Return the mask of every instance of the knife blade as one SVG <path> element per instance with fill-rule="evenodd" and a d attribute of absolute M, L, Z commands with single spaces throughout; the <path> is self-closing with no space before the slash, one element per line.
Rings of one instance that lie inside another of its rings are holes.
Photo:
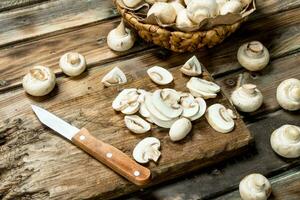
<path fill-rule="evenodd" d="M 44 124 L 50 128 L 63 136 L 69 140 L 74 144 L 113 170 L 128 180 L 137 185 L 144 185 L 149 182 L 151 177 L 151 173 L 149 169 L 140 165 L 134 161 L 128 156 L 124 153 L 118 149 L 98 139 L 89 133 L 89 131 L 85 128 L 78 129 L 78 128 L 71 125 L 65 121 L 46 110 L 42 108 L 35 105 L 31 105 L 32 108 L 38 119 Z"/>

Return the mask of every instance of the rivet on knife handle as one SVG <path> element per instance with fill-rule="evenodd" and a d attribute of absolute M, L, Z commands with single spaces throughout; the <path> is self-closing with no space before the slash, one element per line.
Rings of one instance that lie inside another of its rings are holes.
<path fill-rule="evenodd" d="M 121 151 L 114 147 L 99 140 L 89 133 L 87 129 L 83 128 L 72 138 L 72 142 L 86 152 L 124 177 L 130 181 L 137 185 L 144 185 L 149 182 L 151 177 L 151 173 L 149 169 L 140 165 L 134 161 L 129 157 Z"/>

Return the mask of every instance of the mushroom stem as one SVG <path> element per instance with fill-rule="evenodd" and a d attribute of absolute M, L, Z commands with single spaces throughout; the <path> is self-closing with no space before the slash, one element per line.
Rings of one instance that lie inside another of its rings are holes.
<path fill-rule="evenodd" d="M 257 190 L 259 191 L 263 191 L 264 187 L 265 189 L 265 184 L 264 177 L 260 176 L 258 176 L 252 181 L 254 181 L 254 185 Z"/>
<path fill-rule="evenodd" d="M 249 42 L 247 45 L 247 49 L 246 47 L 245 52 L 249 57 L 257 57 L 263 53 L 264 47 L 260 42 L 256 41 L 251 41 L 253 42 Z"/>
<path fill-rule="evenodd" d="M 300 100 L 300 88 L 299 87 L 295 85 L 295 86 L 290 89 L 290 96 L 293 100 L 298 101 Z"/>
<path fill-rule="evenodd" d="M 286 128 L 285 133 L 286 137 L 290 140 L 296 142 L 298 142 L 300 139 L 300 132 L 297 128 L 293 126 L 290 126 Z"/>
<path fill-rule="evenodd" d="M 69 53 L 67 56 L 67 62 L 71 63 L 73 65 L 80 63 L 80 58 L 78 54 L 76 53 Z"/>
<path fill-rule="evenodd" d="M 157 162 L 158 158 L 159 158 L 161 153 L 160 152 L 160 151 L 150 146 L 148 146 L 145 148 L 145 152 L 148 152 L 143 155 L 145 156 L 144 159 L 147 160 L 154 160 L 152 161 Z"/>
<path fill-rule="evenodd" d="M 255 91 L 257 87 L 256 85 L 252 84 L 245 84 L 240 87 L 242 87 L 244 92 L 252 96 L 255 95 Z"/>
<path fill-rule="evenodd" d="M 127 34 L 125 27 L 124 21 L 122 18 L 120 23 L 116 28 L 117 31 L 116 32 L 117 35 L 122 36 L 126 36 Z"/>
<path fill-rule="evenodd" d="M 38 80 L 42 81 L 47 80 L 47 76 L 46 76 L 45 72 L 44 72 L 40 69 L 31 69 L 30 72 L 31 76 Z"/>

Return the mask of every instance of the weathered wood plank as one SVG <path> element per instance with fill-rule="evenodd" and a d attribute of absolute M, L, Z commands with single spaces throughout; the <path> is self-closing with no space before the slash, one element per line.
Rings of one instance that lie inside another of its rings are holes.
<path fill-rule="evenodd" d="M 151 163 L 147 165 L 153 173 L 152 185 L 184 174 L 188 172 L 224 159 L 229 156 L 235 155 L 238 150 L 245 147 L 251 140 L 251 136 L 240 118 L 236 122 L 236 128 L 231 133 L 225 134 L 218 133 L 212 129 L 204 118 L 194 124 L 193 130 L 185 140 L 175 143 L 169 141 L 168 130 L 153 126 L 151 133 L 139 135 L 131 134 L 125 126 L 123 121 L 124 115 L 115 113 L 111 107 L 112 102 L 120 89 L 129 87 L 140 88 L 153 91 L 158 88 L 148 77 L 146 71 L 148 65 L 132 65 L 132 59 L 129 66 L 121 66 L 122 70 L 128 75 L 129 82 L 123 86 L 111 88 L 104 88 L 100 82 L 100 78 L 115 65 L 106 66 L 102 68 L 93 68 L 78 78 L 59 78 L 58 83 L 58 88 L 47 97 L 41 98 L 28 97 L 20 88 L 12 97 L 7 93 L 1 95 L 0 102 L 2 106 L 0 109 L 1 121 L 4 125 L 0 134 L 2 139 L 0 153 L 0 168 L 3 172 L 1 175 L 0 192 L 4 194 L 4 199 L 16 199 L 21 196 L 28 195 L 33 199 L 40 199 L 33 196 L 42 194 L 53 199 L 79 199 L 97 197 L 103 199 L 115 197 L 139 189 L 107 168 L 60 137 L 52 131 L 42 127 L 31 110 L 30 104 L 38 104 L 55 113 L 78 127 L 85 127 L 98 138 L 120 149 L 130 156 L 135 145 L 143 138 L 151 135 L 160 139 L 162 146 L 162 156 L 157 164 Z M 176 81 L 171 86 L 178 90 L 187 91 L 185 85 L 188 79 L 181 74 L 178 67 L 171 69 Z M 220 94 L 217 99 L 206 101 L 209 105 L 215 102 L 219 102 L 229 107 L 229 102 Z M 208 73 L 204 71 L 204 78 L 209 79 Z"/>
<path fill-rule="evenodd" d="M 18 41 L 27 40 L 31 38 L 44 36 L 52 33 L 61 31 L 64 32 L 69 31 L 68 29 L 93 23 L 113 17 L 118 16 L 118 13 L 114 9 L 112 1 L 104 0 L 79 1 L 75 0 L 55 0 L 29 7 L 19 10 L 13 10 L 9 12 L 0 13 L 0 46 L 18 42 Z"/>
<path fill-rule="evenodd" d="M 60 72 L 57 64 L 60 56 L 67 51 L 75 50 L 81 53 L 87 57 L 87 62 L 90 67 L 96 66 L 129 54 L 129 57 L 135 56 L 142 60 L 145 59 L 149 60 L 152 59 L 152 63 L 161 57 L 165 59 L 172 57 L 177 57 L 178 61 L 178 65 L 183 63 L 184 59 L 181 59 L 182 56 L 187 57 L 193 54 L 177 54 L 155 48 L 142 53 L 141 50 L 150 48 L 140 41 L 130 52 L 116 53 L 110 50 L 106 44 L 106 34 L 118 23 L 118 20 L 78 30 L 41 40 L 32 42 L 11 48 L 0 50 L 0 64 L 2 67 L 0 75 L 0 79 L 3 83 L 1 89 L 20 84 L 21 78 L 32 65 L 41 64 L 53 68 L 56 72 Z M 298 9 L 266 17 L 262 19 L 246 23 L 239 32 L 227 39 L 223 44 L 211 49 L 205 49 L 195 53 L 213 75 L 218 75 L 231 70 L 239 69 L 240 67 L 235 58 L 238 47 L 244 42 L 251 40 L 261 40 L 270 50 L 273 59 L 289 54 L 298 50 L 300 42 L 300 23 L 298 19 L 300 18 L 300 10 Z M 95 42 L 98 37 L 98 44 Z M 132 52 L 140 52 L 137 54 Z"/>
<path fill-rule="evenodd" d="M 281 110 L 264 116 L 258 121 L 247 125 L 254 137 L 255 143 L 253 149 L 242 155 L 234 158 L 212 167 L 195 172 L 187 176 L 183 179 L 171 182 L 142 192 L 136 193 L 121 199 L 140 200 L 147 200 L 154 199 L 167 200 L 176 199 L 180 200 L 191 199 L 209 199 L 237 189 L 239 183 L 242 178 L 251 173 L 261 173 L 269 177 L 300 165 L 300 159 L 287 159 L 277 156 L 272 150 L 269 142 L 271 133 L 280 126 L 287 123 L 291 124 L 300 125 L 300 117 L 299 112 L 294 113 Z M 295 188 L 298 192 L 292 192 L 288 195 L 299 194 L 299 182 L 294 184 L 296 184 Z M 284 195 L 279 195 L 280 191 L 274 193 L 279 196 L 278 200 L 285 200 Z M 275 185 L 275 191 L 277 190 Z"/>
<path fill-rule="evenodd" d="M 0 3 L 0 11 L 7 11 L 14 8 L 20 8 L 20 7 L 34 4 L 47 1 L 49 0 L 1 0 Z"/>
<path fill-rule="evenodd" d="M 300 167 L 297 167 L 284 173 L 271 178 L 270 180 L 272 187 L 272 193 L 269 199 L 272 200 L 286 200 L 284 199 L 291 200 L 298 200 L 300 197 L 300 189 L 299 191 L 300 185 Z M 214 199 L 216 200 L 239 200 L 241 199 L 238 191 L 233 192 Z"/>
<path fill-rule="evenodd" d="M 243 113 L 244 117 L 249 117 L 261 113 L 279 109 L 279 105 L 276 99 L 276 90 L 279 84 L 284 80 L 290 78 L 295 78 L 300 79 L 300 68 L 298 67 L 300 62 L 300 53 L 296 53 L 289 56 L 284 57 L 280 59 L 277 59 L 270 63 L 268 67 L 263 70 L 259 72 L 250 72 L 243 69 L 239 71 L 217 79 L 217 83 L 222 86 L 227 96 L 230 97 L 230 95 L 236 87 L 239 81 L 242 83 L 251 83 L 257 85 L 260 90 L 261 90 L 264 97 L 264 103 L 262 107 L 258 111 L 251 113 Z"/>

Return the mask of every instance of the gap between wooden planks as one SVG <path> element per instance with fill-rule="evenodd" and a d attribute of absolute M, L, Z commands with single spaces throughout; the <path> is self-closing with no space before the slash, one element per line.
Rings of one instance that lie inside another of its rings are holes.
<path fill-rule="evenodd" d="M 223 195 L 236 190 L 242 178 L 251 173 L 261 173 L 270 178 L 282 173 L 288 169 L 292 169 L 296 166 L 300 167 L 300 159 L 287 159 L 280 157 L 273 152 L 269 142 L 271 133 L 280 126 L 287 123 L 298 125 L 300 125 L 300 117 L 299 112 L 288 112 L 280 109 L 279 111 L 256 118 L 256 121 L 247 125 L 255 139 L 255 144 L 251 150 L 241 155 L 225 161 L 213 167 L 204 169 L 189 175 L 185 176 L 185 179 L 169 182 L 165 184 L 156 186 L 147 190 L 129 195 L 119 199 L 142 200 L 163 199 L 167 200 L 172 199 L 199 199 L 206 200 L 214 198 Z M 278 194 L 276 191 L 274 194 L 276 200 L 285 200 L 283 195 Z M 289 191 L 285 192 L 288 196 Z M 233 200 L 230 198 L 224 198 L 226 199 Z M 291 192 L 291 196 L 295 193 Z"/>
<path fill-rule="evenodd" d="M 91 67 L 117 60 L 121 61 L 133 57 L 152 57 L 153 60 L 160 59 L 167 59 L 173 56 L 179 57 L 183 54 L 178 54 L 170 53 L 165 50 L 158 50 L 158 48 L 151 49 L 144 51 L 153 45 L 146 45 L 142 42 L 138 42 L 133 49 L 127 52 L 119 53 L 114 53 L 108 49 L 105 38 L 107 34 L 119 21 L 114 20 L 113 23 L 109 22 L 57 36 L 6 49 L 1 50 L 0 65 L 4 66 L 0 71 L 0 79 L 4 84 L 0 88 L 0 92 L 20 85 L 21 79 L 28 69 L 34 65 L 39 64 L 48 66 L 54 69 L 58 73 L 62 73 L 57 65 L 59 58 L 62 54 L 68 51 L 76 50 L 86 56 L 88 64 Z M 300 10 L 296 9 L 266 17 L 260 20 L 252 21 L 245 23 L 240 30 L 231 37 L 224 41 L 224 43 L 211 49 L 205 49 L 201 50 L 196 54 L 199 58 L 214 76 L 234 70 L 241 68 L 236 61 L 236 53 L 239 46 L 246 41 L 255 40 L 260 40 L 269 48 L 273 59 L 286 55 L 299 49 L 300 33 L 300 27 L 298 18 L 300 18 Z M 103 30 L 100 35 L 101 41 L 98 45 L 95 39 L 99 37 L 99 29 Z M 192 56 L 191 52 L 183 55 L 186 56 Z"/>

